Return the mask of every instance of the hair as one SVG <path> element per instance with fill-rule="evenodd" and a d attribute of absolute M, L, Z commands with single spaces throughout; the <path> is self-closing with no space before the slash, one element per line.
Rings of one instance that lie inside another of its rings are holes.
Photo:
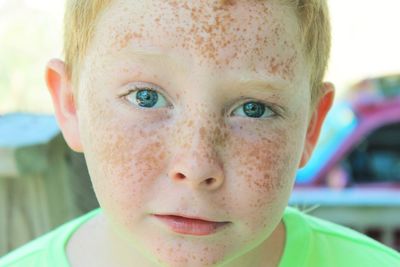
<path fill-rule="evenodd" d="M 331 30 L 327 0 L 278 0 L 295 8 L 297 14 L 302 42 L 303 51 L 307 60 L 311 67 L 310 79 L 311 97 L 311 103 L 314 103 L 321 96 L 321 89 L 329 58 L 331 45 Z M 78 76 L 78 72 L 80 68 L 89 44 L 92 40 L 96 24 L 99 16 L 111 2 L 111 0 L 66 0 L 66 8 L 64 20 L 64 49 L 67 74 L 74 84 L 77 84 Z M 221 0 L 222 4 L 232 4 L 232 0 Z"/>

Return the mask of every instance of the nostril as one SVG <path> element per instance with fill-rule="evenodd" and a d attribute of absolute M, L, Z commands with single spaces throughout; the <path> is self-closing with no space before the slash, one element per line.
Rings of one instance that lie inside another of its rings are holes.
<path fill-rule="evenodd" d="M 177 179 L 181 180 L 185 178 L 185 176 L 181 173 L 177 173 L 176 175 Z"/>
<path fill-rule="evenodd" d="M 206 184 L 209 185 L 213 183 L 214 181 L 214 179 L 213 178 L 209 178 L 205 180 Z"/>

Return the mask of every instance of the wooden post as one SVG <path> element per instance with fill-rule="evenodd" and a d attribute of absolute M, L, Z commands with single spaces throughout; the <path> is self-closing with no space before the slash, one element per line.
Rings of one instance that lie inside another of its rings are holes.
<path fill-rule="evenodd" d="M 99 206 L 93 191 L 83 155 L 74 152 L 69 149 L 60 132 L 45 143 L 34 144 L 18 147 L 0 147 L 0 162 L 5 163 L 0 165 L 0 256 L 55 228 L 60 225 Z"/>

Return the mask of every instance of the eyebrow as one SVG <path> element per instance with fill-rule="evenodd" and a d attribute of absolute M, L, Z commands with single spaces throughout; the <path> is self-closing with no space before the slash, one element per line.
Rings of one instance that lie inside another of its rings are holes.
<path fill-rule="evenodd" d="M 174 58 L 170 55 L 157 48 L 152 48 L 152 47 L 144 49 L 138 48 L 134 48 L 129 50 L 129 55 L 131 55 L 137 58 L 155 61 L 158 63 L 161 63 L 168 62 L 168 67 L 171 67 L 171 63 L 173 65 L 172 67 L 177 70 L 184 72 L 188 72 L 187 68 L 184 68 L 182 64 L 178 64 L 176 60 L 176 58 Z"/>
<path fill-rule="evenodd" d="M 161 50 L 154 48 L 147 48 L 145 49 L 135 48 L 131 50 L 129 50 L 130 54 L 132 54 L 137 56 L 154 57 L 165 57 L 166 54 L 161 51 Z"/>
<path fill-rule="evenodd" d="M 260 90 L 265 91 L 265 89 L 271 89 L 271 91 L 281 91 L 289 87 L 288 81 L 276 77 L 272 77 L 264 74 L 246 75 L 242 74 L 238 79 L 232 80 L 236 83 L 238 83 L 242 86 L 246 86 L 253 87 Z M 146 48 L 145 49 L 135 47 L 135 48 L 129 50 L 129 53 L 134 56 L 139 58 L 148 59 L 154 60 L 158 62 L 165 62 L 172 63 L 174 68 L 187 73 L 188 69 L 177 63 L 175 58 L 159 49 L 154 47 Z"/>
<path fill-rule="evenodd" d="M 241 85 L 245 86 L 254 87 L 255 89 L 259 89 L 263 91 L 267 88 L 269 90 L 278 92 L 287 89 L 289 86 L 289 82 L 279 78 L 272 77 L 265 75 L 256 75 L 252 77 L 250 76 L 244 76 L 240 77 L 238 81 Z"/>
<path fill-rule="evenodd" d="M 290 86 L 289 82 L 281 78 L 277 78 L 273 77 L 263 74 L 259 74 L 254 76 L 243 76 L 239 78 L 239 82 L 240 86 L 243 86 L 257 91 L 261 93 L 271 93 L 278 96 L 283 94 L 279 94 L 279 92 L 284 92 L 284 91 L 288 92 Z M 280 111 L 282 116 L 286 117 L 288 111 L 285 105 L 281 105 L 273 102 L 269 103 Z"/>

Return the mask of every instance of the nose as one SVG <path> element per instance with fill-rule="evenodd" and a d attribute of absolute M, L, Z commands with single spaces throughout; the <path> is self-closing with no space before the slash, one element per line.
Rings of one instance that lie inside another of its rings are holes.
<path fill-rule="evenodd" d="M 213 138 L 205 138 L 204 128 L 201 128 L 194 134 L 189 143 L 188 141 L 189 146 L 185 145 L 179 147 L 176 155 L 173 159 L 168 175 L 173 182 L 180 184 L 184 184 L 191 187 L 192 189 L 213 191 L 219 189 L 223 184 L 225 179 L 224 174 L 224 170 L 222 161 L 219 156 L 217 151 L 215 142 L 211 140 Z"/>
<path fill-rule="evenodd" d="M 194 189 L 209 190 L 215 190 L 222 186 L 224 179 L 224 175 L 219 163 L 212 159 L 207 160 L 196 154 L 196 152 L 192 152 L 191 155 L 187 155 L 187 157 L 182 157 L 179 161 L 174 163 L 168 175 L 175 183 L 185 184 L 189 186 Z"/>

